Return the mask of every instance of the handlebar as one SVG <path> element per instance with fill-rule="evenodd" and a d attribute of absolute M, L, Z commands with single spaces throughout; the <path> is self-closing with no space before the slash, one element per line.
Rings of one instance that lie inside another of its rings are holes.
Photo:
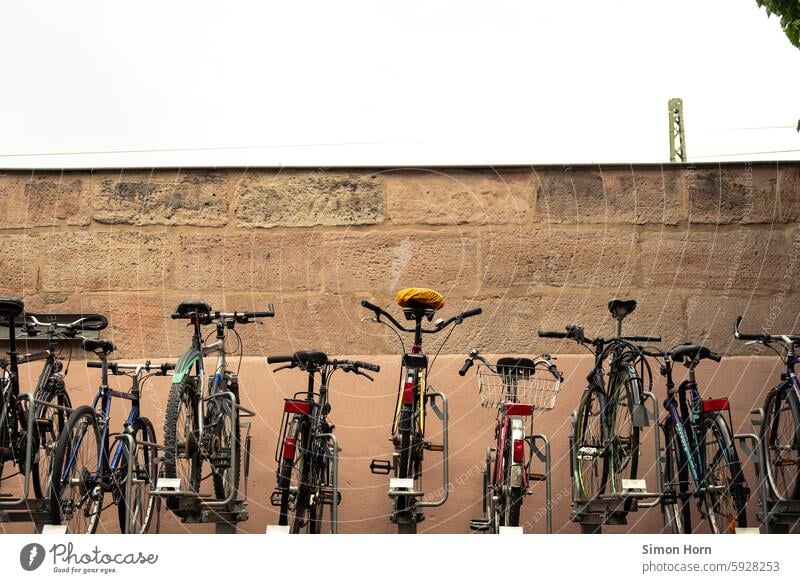
<path fill-rule="evenodd" d="M 482 313 L 482 308 L 474 308 L 460 313 L 451 317 L 447 320 L 441 322 L 431 329 L 421 328 L 421 333 L 436 333 L 446 328 L 453 323 L 460 324 L 466 319 L 478 315 Z M 381 316 L 386 317 L 395 328 L 403 332 L 414 333 L 414 329 L 405 327 L 389 313 L 384 309 L 366 300 L 361 300 L 361 306 L 373 311 L 376 315 L 376 320 L 380 321 Z"/>
<path fill-rule="evenodd" d="M 274 317 L 275 315 L 273 304 L 269 304 L 267 310 L 261 311 L 244 311 L 224 312 L 216 311 L 209 314 L 209 320 L 201 319 L 201 324 L 210 324 L 215 320 L 222 319 L 242 324 L 251 323 L 251 319 Z M 193 313 L 182 314 L 178 312 L 174 312 L 170 315 L 173 320 L 182 319 L 192 319 L 197 314 Z"/>
<path fill-rule="evenodd" d="M 139 369 L 156 374 L 166 375 L 167 372 L 175 369 L 175 364 L 169 363 L 153 364 L 148 361 L 140 364 L 108 363 L 108 370 L 115 375 L 124 375 L 126 370 L 137 370 Z M 88 368 L 102 368 L 102 362 L 94 361 L 90 361 L 86 363 Z"/>
<path fill-rule="evenodd" d="M 54 318 L 58 314 L 35 314 L 25 313 L 20 321 L 20 327 L 31 327 L 40 328 L 45 330 L 56 329 L 64 330 L 70 333 L 76 333 L 79 331 L 101 331 L 108 327 L 108 321 L 106 317 L 100 314 L 86 314 L 74 321 L 69 323 L 61 323 L 53 321 L 47 322 L 40 321 L 37 316 L 45 318 Z"/>

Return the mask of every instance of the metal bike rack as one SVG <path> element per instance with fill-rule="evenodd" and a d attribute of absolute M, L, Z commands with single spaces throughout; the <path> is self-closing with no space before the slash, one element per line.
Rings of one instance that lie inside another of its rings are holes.
<path fill-rule="evenodd" d="M 228 390 L 204 398 L 204 402 L 214 399 L 227 399 L 231 405 L 227 414 L 231 421 L 231 427 L 238 425 L 240 429 L 245 429 L 246 435 L 243 447 L 238 448 L 242 453 L 242 471 L 244 482 L 244 497 L 236 499 L 240 488 L 232 489 L 225 499 L 219 500 L 212 496 L 206 496 L 190 490 L 181 490 L 180 479 L 161 478 L 157 481 L 156 488 L 150 492 L 152 496 L 179 498 L 179 507 L 172 512 L 184 523 L 214 523 L 216 534 L 231 534 L 236 532 L 236 525 L 248 519 L 247 502 L 247 483 L 249 476 L 249 454 L 250 422 L 239 423 L 239 417 L 254 417 L 255 413 L 237 403 L 235 395 Z M 237 461 L 235 448 L 231 448 L 231 468 Z"/>
<path fill-rule="evenodd" d="M 536 455 L 539 460 L 544 462 L 545 466 L 545 472 L 544 476 L 545 486 L 546 529 L 546 534 L 552 534 L 553 530 L 552 482 L 551 475 L 551 459 L 550 440 L 545 434 L 532 434 L 525 437 L 529 443 L 532 451 Z M 540 440 L 544 445 L 544 454 L 536 447 L 536 440 Z"/>
<path fill-rule="evenodd" d="M 116 433 L 109 435 L 117 441 L 126 441 L 126 483 L 125 487 L 126 513 L 123 534 L 130 534 L 132 525 L 132 506 L 131 502 L 132 488 L 133 471 L 135 448 L 137 444 L 130 433 Z"/>
<path fill-rule="evenodd" d="M 754 433 L 737 435 L 734 437 L 744 444 L 749 440 L 753 445 L 752 449 L 746 446 L 744 448 L 749 457 L 753 459 L 755 464 L 758 497 L 761 510 L 757 516 L 764 526 L 764 532 L 768 534 L 777 533 L 787 533 L 800 522 L 800 500 L 792 500 L 784 498 L 774 491 L 767 476 L 766 461 L 761 441 L 759 437 L 764 418 L 764 412 L 763 408 L 752 409 L 750 422 Z"/>
<path fill-rule="evenodd" d="M 416 503 L 416 507 L 437 507 L 441 506 L 447 501 L 449 494 L 449 441 L 448 436 L 449 414 L 447 396 L 442 392 L 437 391 L 427 393 L 428 397 L 437 397 L 441 399 L 443 405 L 441 411 L 435 406 L 435 401 L 431 400 L 431 408 L 439 419 L 442 421 L 443 430 L 442 437 L 443 459 L 442 463 L 443 467 L 443 493 L 440 499 L 432 501 L 421 500 Z"/>
<path fill-rule="evenodd" d="M 332 433 L 325 433 L 317 435 L 320 438 L 326 438 L 331 442 L 332 458 L 332 483 L 333 495 L 331 501 L 331 534 L 338 534 L 338 516 L 339 494 L 339 473 L 338 469 L 339 459 L 339 449 L 337 437 Z"/>
<path fill-rule="evenodd" d="M 572 501 L 571 521 L 580 523 L 581 533 L 590 534 L 600 534 L 604 525 L 627 525 L 627 515 L 641 508 L 652 508 L 659 504 L 663 495 L 663 478 L 660 460 L 661 452 L 660 428 L 658 427 L 659 413 L 658 401 L 650 391 L 643 391 L 643 404 L 650 402 L 649 416 L 656 425 L 653 429 L 656 466 L 656 491 L 649 492 L 642 488 L 644 480 L 623 480 L 622 491 L 601 495 L 592 500 L 578 500 L 575 486 L 575 474 L 577 463 L 574 441 L 576 414 L 573 412 L 572 431 L 570 438 L 571 489 Z M 627 489 L 624 482 L 632 482 Z M 612 483 L 612 488 L 617 487 Z"/>

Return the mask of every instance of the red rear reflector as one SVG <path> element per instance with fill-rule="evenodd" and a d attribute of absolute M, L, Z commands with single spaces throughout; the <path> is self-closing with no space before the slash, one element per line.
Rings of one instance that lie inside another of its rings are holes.
<path fill-rule="evenodd" d="M 728 398 L 719 398 L 717 399 L 708 399 L 703 401 L 703 412 L 715 412 L 719 411 L 730 410 Z"/>
<path fill-rule="evenodd" d="M 516 463 L 522 463 L 524 460 L 524 440 L 518 439 L 513 440 L 513 461 Z"/>
<path fill-rule="evenodd" d="M 408 382 L 404 385 L 403 396 L 403 404 L 412 404 L 414 395 L 414 387 L 412 382 Z"/>
<path fill-rule="evenodd" d="M 295 445 L 296 439 L 293 437 L 286 437 L 285 440 L 283 450 L 283 459 L 293 459 L 295 454 Z"/>
<path fill-rule="evenodd" d="M 288 413 L 299 414 L 308 414 L 311 409 L 312 403 L 308 401 L 288 399 L 285 399 L 284 412 Z"/>
<path fill-rule="evenodd" d="M 505 405 L 506 411 L 509 416 L 528 416 L 532 415 L 533 406 L 529 404 L 507 403 Z"/>

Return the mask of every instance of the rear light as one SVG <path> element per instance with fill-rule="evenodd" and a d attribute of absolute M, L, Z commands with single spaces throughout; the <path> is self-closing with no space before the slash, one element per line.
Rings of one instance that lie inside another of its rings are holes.
<path fill-rule="evenodd" d="M 704 412 L 708 412 L 729 411 L 730 409 L 728 398 L 720 398 L 716 399 L 705 399 L 702 404 Z"/>
<path fill-rule="evenodd" d="M 524 440 L 520 439 L 514 439 L 513 442 L 513 463 L 522 463 L 524 460 Z"/>
<path fill-rule="evenodd" d="M 292 437 L 286 437 L 285 440 L 283 450 L 283 459 L 293 459 L 295 454 L 296 442 L 296 438 Z"/>
<path fill-rule="evenodd" d="M 408 382 L 404 385 L 403 394 L 403 404 L 407 404 L 409 405 L 413 403 L 414 391 L 414 386 L 412 382 Z"/>

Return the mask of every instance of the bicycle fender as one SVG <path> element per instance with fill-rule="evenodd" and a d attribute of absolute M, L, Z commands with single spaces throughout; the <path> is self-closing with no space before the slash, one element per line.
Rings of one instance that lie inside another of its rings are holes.
<path fill-rule="evenodd" d="M 646 406 L 642 402 L 640 391 L 636 390 L 637 387 L 633 387 L 631 383 L 626 383 L 626 389 L 628 392 L 629 403 L 631 403 L 631 419 L 634 426 L 640 428 L 650 426 L 650 416 Z M 635 368 L 632 372 L 637 380 L 637 384 L 643 381 L 636 375 Z"/>
<path fill-rule="evenodd" d="M 172 377 L 172 384 L 181 383 L 189 372 L 191 368 L 201 357 L 201 353 L 199 350 L 192 348 L 182 355 L 177 362 Z"/>

